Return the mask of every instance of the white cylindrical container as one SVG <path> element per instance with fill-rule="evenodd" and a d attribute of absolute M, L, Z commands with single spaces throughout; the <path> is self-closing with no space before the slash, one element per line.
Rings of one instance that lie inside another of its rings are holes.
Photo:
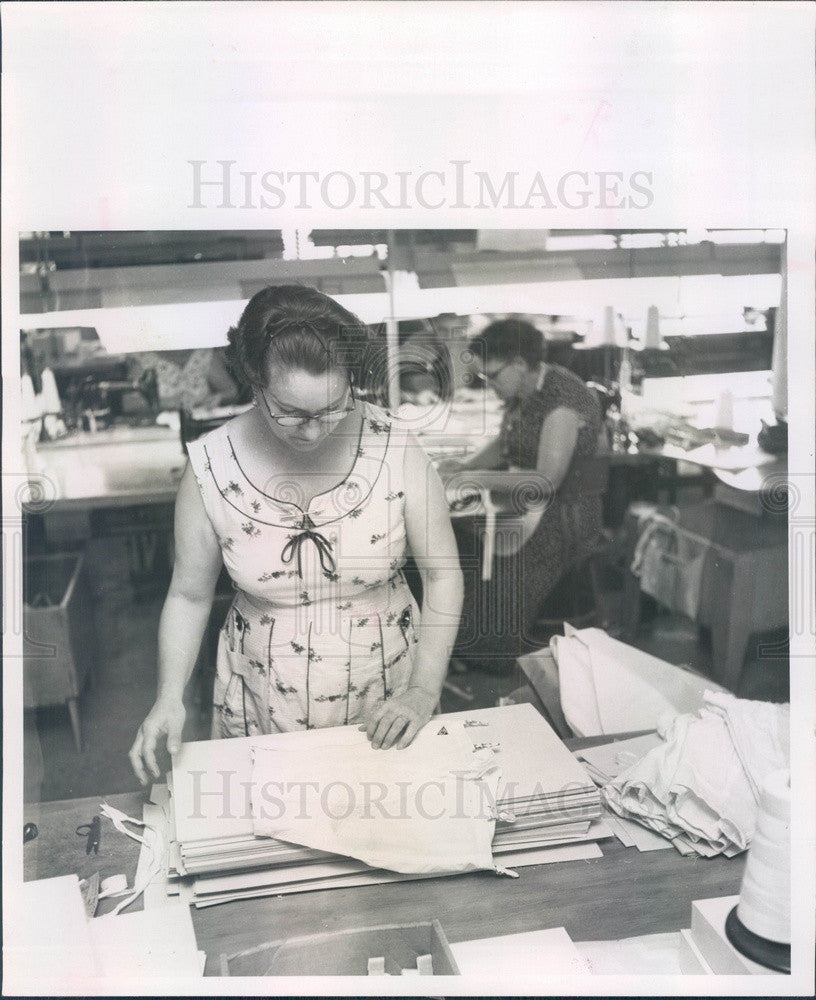
<path fill-rule="evenodd" d="M 733 430 L 733 394 L 728 390 L 723 390 L 719 395 L 717 402 L 715 421 L 715 428 L 720 428 L 726 430 Z"/>
<path fill-rule="evenodd" d="M 661 337 L 659 329 L 659 311 L 657 306 L 652 305 L 648 309 L 647 313 L 646 328 L 644 342 L 644 347 L 648 349 L 656 349 L 661 347 Z"/>
<path fill-rule="evenodd" d="M 603 333 L 602 343 L 607 344 L 616 344 L 616 338 L 615 312 L 613 306 L 606 306 L 604 310 Z"/>
<path fill-rule="evenodd" d="M 791 940 L 791 872 L 790 815 L 790 771 L 782 770 L 770 774 L 761 789 L 756 830 L 749 851 L 737 909 L 739 920 L 749 931 L 767 940 L 782 944 L 789 944 Z"/>
<path fill-rule="evenodd" d="M 43 413 L 48 414 L 56 414 L 61 412 L 62 406 L 57 387 L 55 378 L 50 368 L 44 369 L 41 377 L 42 385 L 42 390 L 41 397 Z"/>

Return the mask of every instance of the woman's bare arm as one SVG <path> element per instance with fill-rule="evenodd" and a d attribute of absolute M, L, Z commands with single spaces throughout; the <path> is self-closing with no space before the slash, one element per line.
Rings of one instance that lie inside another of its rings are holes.
<path fill-rule="evenodd" d="M 558 490 L 568 470 L 577 445 L 579 431 L 583 425 L 583 420 L 577 412 L 566 407 L 559 407 L 548 414 L 543 423 L 539 439 L 536 469 L 550 482 L 553 492 Z"/>
<path fill-rule="evenodd" d="M 412 437 L 405 449 L 405 519 L 408 544 L 421 574 L 423 585 L 423 597 L 413 669 L 407 690 L 385 702 L 365 725 L 373 746 L 407 746 L 431 716 L 438 703 L 459 626 L 463 596 L 463 578 L 443 487 L 437 474 L 418 442 Z"/>
<path fill-rule="evenodd" d="M 171 754 L 179 748 L 184 719 L 183 694 L 196 660 L 211 607 L 213 594 L 221 564 L 221 551 L 203 504 L 192 468 L 188 463 L 178 491 L 175 512 L 175 561 L 171 583 L 160 618 L 158 660 L 158 691 L 155 704 L 140 727 L 129 754 L 135 773 L 143 784 L 147 783 L 149 774 L 156 778 L 160 776 L 155 754 L 161 737 L 165 737 Z"/>

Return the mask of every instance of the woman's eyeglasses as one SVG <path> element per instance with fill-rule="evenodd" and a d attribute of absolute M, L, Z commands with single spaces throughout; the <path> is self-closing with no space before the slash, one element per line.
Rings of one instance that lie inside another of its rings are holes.
<path fill-rule="evenodd" d="M 503 370 L 513 364 L 512 360 L 502 365 L 493 372 L 480 371 L 472 373 L 472 383 L 476 386 L 486 387 L 494 383 Z"/>
<path fill-rule="evenodd" d="M 262 392 L 258 393 L 262 400 L 270 417 L 283 427 L 294 427 L 301 426 L 314 420 L 323 425 L 330 425 L 338 423 L 349 413 L 355 409 L 356 403 L 353 385 L 349 385 L 350 405 L 341 409 L 329 410 L 313 414 L 297 413 L 287 414 L 276 414 L 272 413 L 267 400 Z"/>

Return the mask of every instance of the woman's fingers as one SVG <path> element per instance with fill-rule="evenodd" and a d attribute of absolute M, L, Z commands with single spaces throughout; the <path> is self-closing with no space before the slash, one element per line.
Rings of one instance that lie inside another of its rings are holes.
<path fill-rule="evenodd" d="M 423 710 L 407 705 L 398 697 L 380 704 L 365 724 L 359 727 L 359 731 L 365 731 L 373 747 L 387 749 L 393 746 L 404 748 L 412 742 L 427 720 Z"/>
<path fill-rule="evenodd" d="M 129 758 L 133 769 L 138 779 L 143 786 L 148 783 L 148 778 L 143 765 L 142 754 L 142 734 L 141 727 L 129 752 Z"/>
<path fill-rule="evenodd" d="M 142 756 L 151 775 L 157 779 L 161 776 L 156 757 L 156 747 L 158 736 L 158 730 L 153 726 L 149 724 L 143 724 L 142 730 L 143 736 Z"/>
<path fill-rule="evenodd" d="M 402 715 L 398 715 L 392 720 L 390 725 L 383 735 L 379 744 L 380 748 L 387 750 L 395 744 L 409 723 L 409 719 Z"/>
<path fill-rule="evenodd" d="M 397 749 L 403 749 L 411 744 L 422 726 L 418 719 L 409 721 L 409 722 L 402 736 L 396 744 Z"/>
<path fill-rule="evenodd" d="M 391 734 L 395 727 L 401 732 L 405 724 L 405 718 L 399 714 L 396 710 L 392 709 L 384 712 L 378 722 L 370 739 L 374 748 L 388 748 L 399 733 Z"/>
<path fill-rule="evenodd" d="M 379 724 L 386 711 L 389 707 L 387 702 L 378 706 L 376 710 L 369 718 L 366 723 L 360 726 L 360 730 L 364 730 L 369 740 L 372 740 Z"/>
<path fill-rule="evenodd" d="M 398 739 L 405 727 L 411 714 L 410 710 L 405 709 L 398 703 L 384 702 L 372 716 L 366 727 L 368 737 L 374 748 L 381 748 L 388 749 Z"/>

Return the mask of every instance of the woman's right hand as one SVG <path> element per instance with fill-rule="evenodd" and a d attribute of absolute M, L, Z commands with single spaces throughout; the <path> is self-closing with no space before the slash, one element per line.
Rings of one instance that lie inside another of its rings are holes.
<path fill-rule="evenodd" d="M 129 753 L 129 757 L 134 771 L 142 785 L 147 785 L 151 776 L 155 779 L 159 779 L 161 775 L 156 758 L 157 747 L 161 738 L 165 736 L 168 750 L 172 755 L 179 750 L 181 745 L 181 738 L 186 712 L 181 699 L 165 699 L 159 698 L 141 725 Z"/>

